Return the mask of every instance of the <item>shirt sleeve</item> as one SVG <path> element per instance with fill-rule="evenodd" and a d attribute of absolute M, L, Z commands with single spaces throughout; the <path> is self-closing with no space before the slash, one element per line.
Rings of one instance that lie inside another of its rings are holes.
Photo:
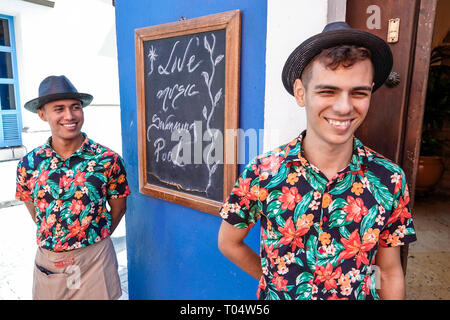
<path fill-rule="evenodd" d="M 117 153 L 114 157 L 114 163 L 111 168 L 107 184 L 107 199 L 116 199 L 125 197 L 129 195 L 130 191 L 127 180 L 126 176 L 126 172 L 123 160 Z"/>
<path fill-rule="evenodd" d="M 402 170 L 401 173 L 400 178 L 391 180 L 395 183 L 394 192 L 394 204 L 389 218 L 380 236 L 380 245 L 383 247 L 394 247 L 408 244 L 417 240 L 415 228 L 414 228 L 412 215 L 409 204 L 410 200 L 409 192 L 404 173 Z"/>
<path fill-rule="evenodd" d="M 27 170 L 26 160 L 23 157 L 19 162 L 17 166 L 16 179 L 16 191 L 15 198 L 20 201 L 33 201 L 32 192 L 36 180 L 31 173 L 31 170 Z"/>
<path fill-rule="evenodd" d="M 223 220 L 238 228 L 251 228 L 257 221 L 260 217 L 259 184 L 259 179 L 258 174 L 259 170 L 256 164 L 256 158 L 246 166 L 234 186 L 229 196 L 221 208 L 219 213 Z"/>

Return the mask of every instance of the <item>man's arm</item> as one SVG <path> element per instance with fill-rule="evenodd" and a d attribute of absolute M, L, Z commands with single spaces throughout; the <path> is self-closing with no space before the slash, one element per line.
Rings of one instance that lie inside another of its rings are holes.
<path fill-rule="evenodd" d="M 243 242 L 249 231 L 249 228 L 243 229 L 237 228 L 225 221 L 222 221 L 218 237 L 218 246 L 223 255 L 251 276 L 259 280 L 262 275 L 261 260 L 258 254 Z"/>
<path fill-rule="evenodd" d="M 382 300 L 403 300 L 405 297 L 405 280 L 401 263 L 400 254 L 400 246 L 394 247 L 380 247 L 376 256 L 376 264 L 380 270 L 380 288 L 378 292 Z"/>
<path fill-rule="evenodd" d="M 111 208 L 110 212 L 111 218 L 111 234 L 113 233 L 125 213 L 126 209 L 126 201 L 127 197 L 122 197 L 124 198 L 113 199 L 109 199 L 108 202 Z"/>
<path fill-rule="evenodd" d="M 24 203 L 28 210 L 33 220 L 34 223 L 35 221 L 35 214 L 36 216 L 35 210 L 34 203 L 30 201 L 24 201 Z"/>

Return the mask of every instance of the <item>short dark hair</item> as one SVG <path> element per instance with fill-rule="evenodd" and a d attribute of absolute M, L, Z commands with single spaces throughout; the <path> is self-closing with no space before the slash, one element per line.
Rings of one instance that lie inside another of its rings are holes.
<path fill-rule="evenodd" d="M 329 48 L 328 48 L 321 51 L 305 68 L 302 73 L 301 78 L 304 86 L 306 87 L 310 80 L 312 76 L 312 66 L 314 61 L 319 61 L 327 68 L 334 70 L 341 66 L 345 68 L 348 68 L 352 66 L 357 62 L 362 61 L 367 59 L 371 60 L 371 52 L 366 48 L 353 45 L 341 45 Z"/>

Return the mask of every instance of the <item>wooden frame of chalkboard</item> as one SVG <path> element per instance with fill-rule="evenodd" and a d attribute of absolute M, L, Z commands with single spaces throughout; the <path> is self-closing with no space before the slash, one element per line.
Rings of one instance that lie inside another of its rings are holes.
<path fill-rule="evenodd" d="M 241 18 L 240 9 L 202 17 L 190 19 L 183 18 L 177 22 L 135 29 L 135 39 L 137 94 L 138 146 L 139 168 L 139 185 L 141 193 L 209 213 L 217 215 L 222 203 L 230 193 L 237 178 L 237 135 L 239 111 Z"/>

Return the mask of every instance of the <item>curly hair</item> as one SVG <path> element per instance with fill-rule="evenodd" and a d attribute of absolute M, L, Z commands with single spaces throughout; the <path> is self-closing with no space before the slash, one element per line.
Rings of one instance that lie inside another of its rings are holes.
<path fill-rule="evenodd" d="M 340 67 L 349 68 L 355 64 L 356 62 L 363 61 L 367 59 L 371 60 L 371 52 L 366 48 L 353 45 L 341 45 L 325 49 L 312 60 L 305 68 L 302 73 L 301 78 L 304 86 L 306 87 L 310 80 L 312 76 L 312 66 L 314 61 L 318 61 L 331 70 L 335 70 Z"/>

